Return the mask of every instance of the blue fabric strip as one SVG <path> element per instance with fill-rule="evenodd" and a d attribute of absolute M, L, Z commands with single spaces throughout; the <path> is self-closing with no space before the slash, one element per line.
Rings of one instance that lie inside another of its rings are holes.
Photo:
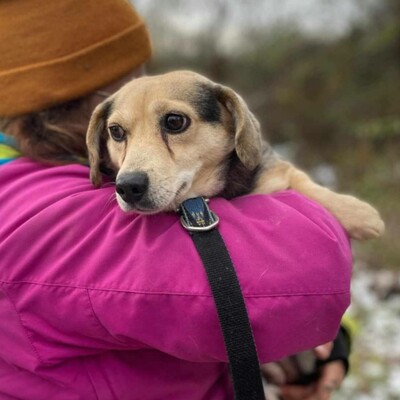
<path fill-rule="evenodd" d="M 17 145 L 15 139 L 12 137 L 3 133 L 4 132 L 0 132 L 0 143 L 3 144 L 4 144 L 17 148 Z"/>
<path fill-rule="evenodd" d="M 6 158 L 4 159 L 0 159 L 0 165 L 2 165 L 12 161 L 16 159 L 17 158 Z"/>

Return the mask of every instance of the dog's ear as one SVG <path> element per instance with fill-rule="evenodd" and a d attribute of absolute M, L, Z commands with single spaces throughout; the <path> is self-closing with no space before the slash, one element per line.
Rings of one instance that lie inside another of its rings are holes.
<path fill-rule="evenodd" d="M 107 99 L 96 107 L 92 114 L 87 131 L 86 140 L 88 151 L 90 170 L 90 178 L 92 182 L 96 187 L 100 186 L 102 179 L 100 168 L 104 156 L 103 152 L 106 151 L 107 129 L 107 120 L 112 108 L 112 100 Z"/>
<path fill-rule="evenodd" d="M 262 161 L 262 137 L 259 123 L 244 101 L 238 94 L 228 87 L 217 85 L 217 95 L 218 99 L 230 113 L 232 117 L 233 126 L 235 137 L 235 149 L 238 157 L 245 167 L 251 170 L 255 169 Z"/>

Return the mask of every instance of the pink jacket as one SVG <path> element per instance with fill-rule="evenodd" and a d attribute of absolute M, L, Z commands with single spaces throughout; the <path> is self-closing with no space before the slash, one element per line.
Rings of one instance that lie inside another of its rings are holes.
<path fill-rule="evenodd" d="M 232 399 L 223 341 L 205 273 L 192 241 L 173 214 L 146 216 L 124 214 L 113 199 L 114 188 L 107 184 L 96 191 L 88 181 L 88 168 L 80 165 L 48 167 L 23 158 L 0 167 L 0 399 L 59 400 L 112 400 L 219 400 Z M 267 196 L 248 196 L 229 201 L 214 198 L 210 207 L 221 217 L 220 231 L 228 247 L 239 277 L 252 323 L 260 359 L 264 362 L 278 359 L 286 355 L 310 348 L 334 338 L 342 315 L 349 303 L 351 255 L 348 239 L 336 220 L 319 206 L 294 192 L 289 191 Z"/>

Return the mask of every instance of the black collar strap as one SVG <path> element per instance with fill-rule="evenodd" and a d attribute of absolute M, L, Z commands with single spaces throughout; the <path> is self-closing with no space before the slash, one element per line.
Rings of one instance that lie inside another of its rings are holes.
<path fill-rule="evenodd" d="M 190 234 L 204 265 L 216 306 L 220 324 L 227 352 L 232 377 L 236 400 L 265 400 L 260 369 L 254 339 L 239 282 L 227 249 L 223 240 L 216 227 L 219 221 L 218 217 L 209 209 L 207 202 L 203 197 L 185 200 L 179 208 L 182 225 Z"/>

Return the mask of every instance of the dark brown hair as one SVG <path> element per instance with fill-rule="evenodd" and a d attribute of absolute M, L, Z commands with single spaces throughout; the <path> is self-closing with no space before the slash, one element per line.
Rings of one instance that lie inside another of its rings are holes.
<path fill-rule="evenodd" d="M 14 137 L 20 150 L 23 155 L 39 161 L 55 164 L 67 163 L 77 159 L 87 158 L 87 153 L 85 139 L 86 130 L 90 115 L 90 111 L 87 109 L 84 97 L 79 99 L 68 102 L 37 112 L 0 120 L 0 129 Z"/>

